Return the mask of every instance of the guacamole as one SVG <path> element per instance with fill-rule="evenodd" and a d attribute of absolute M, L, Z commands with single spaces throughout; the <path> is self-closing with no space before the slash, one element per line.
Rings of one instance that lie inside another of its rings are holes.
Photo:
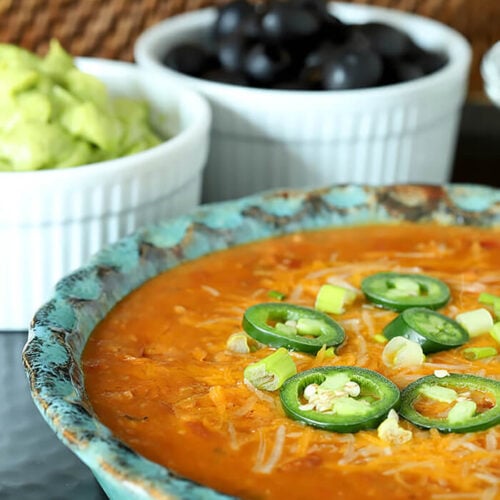
<path fill-rule="evenodd" d="M 149 111 L 147 103 L 127 98 L 111 98 L 104 84 L 96 78 L 77 69 L 72 58 L 54 39 L 46 56 L 42 58 L 14 45 L 0 44 L 0 171 L 30 171 L 34 170 L 72 167 L 116 158 L 135 153 L 159 144 L 161 140 L 152 129 L 149 122 Z"/>

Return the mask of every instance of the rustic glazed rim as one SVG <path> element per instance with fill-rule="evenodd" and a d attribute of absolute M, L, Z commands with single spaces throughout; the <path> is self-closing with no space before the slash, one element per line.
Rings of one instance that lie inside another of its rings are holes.
<path fill-rule="evenodd" d="M 64 278 L 57 285 L 53 298 L 37 311 L 30 326 L 28 340 L 23 352 L 23 361 L 34 401 L 43 416 L 62 442 L 89 466 L 107 493 L 131 495 L 135 498 L 222 499 L 230 497 L 184 478 L 136 453 L 118 439 L 97 419 L 85 391 L 80 355 L 93 328 L 121 298 L 148 279 L 185 261 L 245 242 L 300 230 L 390 222 L 432 222 L 444 225 L 468 225 L 500 228 L 500 190 L 492 187 L 467 185 L 426 186 L 420 185 L 402 185 L 379 187 L 344 185 L 312 190 L 276 190 L 232 201 L 202 206 L 188 214 L 168 220 L 161 224 L 146 227 L 104 249 L 94 256 L 90 263 Z"/>

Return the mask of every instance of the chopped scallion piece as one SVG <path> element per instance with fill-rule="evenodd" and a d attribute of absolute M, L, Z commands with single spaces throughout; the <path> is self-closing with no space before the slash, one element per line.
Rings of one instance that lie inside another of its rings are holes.
<path fill-rule="evenodd" d="M 255 363 L 248 365 L 244 371 L 244 377 L 245 381 L 262 390 L 273 391 L 278 389 L 289 378 L 297 373 L 297 369 L 295 363 L 286 348 L 279 348 L 277 351 Z"/>
<path fill-rule="evenodd" d="M 477 360 L 495 356 L 498 354 L 497 348 L 486 346 L 484 347 L 473 347 L 467 348 L 462 351 L 462 355 L 469 360 Z"/>
<path fill-rule="evenodd" d="M 496 300 L 500 298 L 500 297 L 494 295 L 489 293 L 484 292 L 479 295 L 478 301 L 483 304 L 488 305 L 493 305 Z"/>
<path fill-rule="evenodd" d="M 389 341 L 388 340 L 384 335 L 380 334 L 375 334 L 373 337 L 373 339 L 377 342 L 381 344 L 385 344 Z"/>
<path fill-rule="evenodd" d="M 426 397 L 433 400 L 446 403 L 450 403 L 456 400 L 458 396 L 457 392 L 453 389 L 439 385 L 430 385 L 421 387 L 420 394 Z"/>
<path fill-rule="evenodd" d="M 500 322 L 496 322 L 498 323 L 495 323 L 489 333 L 499 344 L 500 342 Z"/>
<path fill-rule="evenodd" d="M 500 319 L 500 296 L 492 295 L 494 294 L 486 293 L 484 292 L 479 295 L 479 302 L 483 304 L 492 306 L 494 314 L 497 319 Z"/>
<path fill-rule="evenodd" d="M 286 336 L 295 335 L 297 334 L 297 328 L 291 325 L 290 325 L 283 323 L 279 322 L 275 324 L 274 328 L 275 328 L 277 332 Z"/>
<path fill-rule="evenodd" d="M 325 350 L 324 355 L 325 358 L 330 358 L 335 357 L 336 353 L 335 354 L 335 349 L 334 347 L 330 347 Z"/>
<path fill-rule="evenodd" d="M 456 320 L 461 326 L 465 328 L 471 337 L 476 337 L 490 331 L 493 326 L 493 319 L 491 313 L 487 309 L 481 308 L 475 310 L 462 313 L 456 316 Z"/>
<path fill-rule="evenodd" d="M 355 292 L 346 288 L 330 284 L 326 284 L 321 286 L 319 291 L 316 297 L 315 306 L 316 309 L 327 313 L 338 314 L 342 314 L 345 310 L 345 306 L 352 303 L 355 300 L 356 296 Z"/>
<path fill-rule="evenodd" d="M 464 422 L 471 419 L 474 415 L 476 411 L 477 407 L 476 403 L 471 400 L 464 400 L 462 401 L 458 401 L 451 409 L 448 413 L 447 417 L 447 421 L 451 424 L 455 424 Z"/>
<path fill-rule="evenodd" d="M 402 337 L 398 336 L 391 339 L 386 345 L 382 353 L 382 361 L 386 366 L 394 368 L 401 368 L 421 365 L 424 361 L 425 357 L 421 346 L 417 343 Z"/>
<path fill-rule="evenodd" d="M 259 349 L 259 343 L 252 338 L 248 336 L 245 332 L 238 332 L 229 336 L 226 342 L 226 348 L 230 351 L 235 353 L 246 354 L 252 352 L 254 352 Z"/>
<path fill-rule="evenodd" d="M 325 325 L 323 321 L 311 318 L 298 318 L 296 327 L 298 334 L 303 335 L 319 336 L 321 333 Z"/>
<path fill-rule="evenodd" d="M 283 301 L 286 297 L 286 294 L 277 290 L 272 290 L 268 291 L 268 296 L 279 301 Z"/>

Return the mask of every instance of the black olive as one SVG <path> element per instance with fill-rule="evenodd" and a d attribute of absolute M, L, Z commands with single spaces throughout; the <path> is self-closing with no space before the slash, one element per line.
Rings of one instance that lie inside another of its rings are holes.
<path fill-rule="evenodd" d="M 173 48 L 165 55 L 163 62 L 165 65 L 175 70 L 188 75 L 195 76 L 199 76 L 206 71 L 215 65 L 213 56 L 202 48 L 202 47 L 193 43 L 184 43 Z"/>
<path fill-rule="evenodd" d="M 339 47 L 335 44 L 328 40 L 323 41 L 311 50 L 307 55 L 304 60 L 304 68 L 321 67 L 325 61 L 331 58 L 331 55 L 337 51 Z"/>
<path fill-rule="evenodd" d="M 404 61 L 397 61 L 394 66 L 397 81 L 401 82 L 413 80 L 421 77 L 425 75 L 423 68 L 419 65 L 415 63 Z"/>
<path fill-rule="evenodd" d="M 381 56 L 395 58 L 402 57 L 410 51 L 413 45 L 411 38 L 404 32 L 394 27 L 385 24 L 373 22 L 357 26 L 357 29 L 364 34 L 370 41 L 374 50 L 378 52 Z"/>
<path fill-rule="evenodd" d="M 251 48 L 247 53 L 244 62 L 244 68 L 246 76 L 251 80 L 261 85 L 272 84 L 282 77 L 290 67 L 291 63 L 290 55 L 284 50 L 276 46 L 271 46 L 259 43 Z"/>
<path fill-rule="evenodd" d="M 381 57 L 371 49 L 361 49 L 353 47 L 344 47 L 331 54 L 328 60 L 324 63 L 322 79 L 324 88 L 330 90 L 340 90 L 361 88 L 373 86 L 377 85 L 382 75 L 383 65 Z"/>
<path fill-rule="evenodd" d="M 424 74 L 429 74 L 434 72 L 440 69 L 446 65 L 448 61 L 447 55 L 437 52 L 428 51 L 421 49 L 419 53 L 415 56 L 410 58 L 409 60 L 414 63 L 420 66 Z"/>
<path fill-rule="evenodd" d="M 314 13 L 320 18 L 325 18 L 329 16 L 327 4 L 326 0 L 291 0 L 290 4 L 303 10 L 307 10 Z"/>
<path fill-rule="evenodd" d="M 269 6 L 267 10 L 263 15 L 261 23 L 262 31 L 266 40 L 277 44 L 286 44 L 292 41 L 304 40 L 319 35 L 321 24 L 320 18 L 313 12 L 309 10 L 301 8 L 289 3 L 281 2 L 276 1 Z"/>
<path fill-rule="evenodd" d="M 337 18 L 333 15 L 327 14 L 323 20 L 322 26 L 321 30 L 322 38 L 337 43 L 344 43 L 349 37 L 351 33 L 351 27 L 343 23 Z"/>
<path fill-rule="evenodd" d="M 319 66 L 307 66 L 303 68 L 299 75 L 299 80 L 306 89 L 314 90 L 318 90 L 322 88 L 322 83 L 323 71 L 322 66 L 318 65 Z"/>
<path fill-rule="evenodd" d="M 348 36 L 342 44 L 344 46 L 360 50 L 373 50 L 371 41 L 363 32 L 359 30 L 357 26 L 351 26 L 348 32 Z"/>
<path fill-rule="evenodd" d="M 235 0 L 228 3 L 219 8 L 217 18 L 214 27 L 214 34 L 216 39 L 222 38 L 232 34 L 237 31 L 242 29 L 246 20 L 255 16 L 255 11 L 254 6 L 245 0 Z M 251 30 L 251 24 L 246 28 Z"/>
<path fill-rule="evenodd" d="M 231 0 L 218 9 L 217 18 L 207 40 L 197 44 L 185 43 L 171 50 L 164 59 L 165 64 L 183 73 L 225 83 L 283 89 L 326 89 L 335 90 L 386 85 L 415 79 L 438 70 L 449 61 L 444 54 L 428 51 L 418 46 L 409 35 L 395 27 L 378 22 L 370 22 L 363 24 L 345 24 L 330 12 L 327 0 L 274 0 L 250 3 L 254 0 Z"/>
<path fill-rule="evenodd" d="M 243 63 L 246 52 L 248 48 L 248 42 L 241 36 L 236 33 L 219 41 L 217 52 L 221 66 L 226 70 L 232 72 L 237 72 L 243 70 Z"/>

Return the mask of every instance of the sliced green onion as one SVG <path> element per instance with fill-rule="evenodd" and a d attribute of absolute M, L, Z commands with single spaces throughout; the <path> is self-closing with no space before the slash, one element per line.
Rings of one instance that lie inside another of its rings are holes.
<path fill-rule="evenodd" d="M 377 431 L 378 437 L 384 441 L 395 444 L 402 444 L 411 440 L 413 436 L 412 431 L 403 428 L 399 426 L 399 417 L 395 410 L 391 408 L 385 420 L 378 426 Z"/>
<path fill-rule="evenodd" d="M 269 290 L 268 292 L 268 296 L 277 300 L 282 301 L 286 298 L 286 294 L 277 290 Z"/>
<path fill-rule="evenodd" d="M 299 335 L 304 335 L 319 336 L 324 328 L 324 322 L 313 318 L 299 318 L 296 323 L 296 330 Z"/>
<path fill-rule="evenodd" d="M 325 348 L 324 357 L 325 358 L 330 358 L 335 357 L 336 353 L 335 354 L 335 349 L 334 347 L 330 347 L 326 349 Z"/>
<path fill-rule="evenodd" d="M 297 373 L 297 369 L 295 363 L 286 348 L 279 348 L 277 351 L 255 363 L 248 365 L 244 371 L 244 380 L 259 389 L 270 391 L 277 390 L 289 378 Z"/>
<path fill-rule="evenodd" d="M 226 343 L 226 347 L 229 351 L 237 353 L 242 353 L 242 354 L 250 352 L 250 348 L 248 344 L 248 336 L 244 333 L 234 333 L 227 339 Z"/>
<path fill-rule="evenodd" d="M 499 343 L 500 343 L 500 322 L 496 322 L 498 323 L 495 323 L 489 333 L 493 338 L 495 340 Z"/>
<path fill-rule="evenodd" d="M 438 385 L 430 385 L 426 386 L 423 386 L 419 393 L 424 396 L 433 400 L 446 403 L 450 403 L 456 400 L 458 396 L 457 392 L 454 389 Z"/>
<path fill-rule="evenodd" d="M 297 328 L 294 326 L 286 324 L 286 323 L 279 322 L 275 324 L 274 328 L 280 333 L 286 336 L 296 335 L 297 333 Z"/>
<path fill-rule="evenodd" d="M 500 319 L 500 296 L 492 295 L 494 294 L 486 293 L 484 292 L 479 295 L 479 297 L 478 301 L 483 304 L 492 306 L 494 314 L 497 319 Z"/>
<path fill-rule="evenodd" d="M 468 360 L 477 360 L 495 356 L 498 354 L 497 348 L 487 346 L 485 347 L 473 347 L 467 348 L 462 351 L 462 355 Z"/>
<path fill-rule="evenodd" d="M 335 348 L 333 346 L 327 348 L 326 345 L 323 345 L 320 350 L 316 353 L 316 357 L 319 359 L 323 360 L 324 359 L 328 359 L 336 356 Z"/>
<path fill-rule="evenodd" d="M 469 420 L 474 416 L 476 412 L 477 406 L 475 402 L 471 400 L 464 400 L 462 401 L 458 401 L 451 409 L 448 413 L 447 417 L 447 421 L 451 424 L 461 423 L 465 421 Z"/>
<path fill-rule="evenodd" d="M 388 340 L 384 335 L 380 334 L 375 334 L 373 337 L 373 339 L 377 342 L 381 344 L 385 344 L 389 341 Z"/>
<path fill-rule="evenodd" d="M 479 295 L 478 301 L 483 304 L 488 305 L 493 305 L 496 300 L 500 299 L 500 297 L 497 296 L 489 293 L 484 292 Z"/>
<path fill-rule="evenodd" d="M 248 336 L 245 332 L 238 332 L 229 336 L 226 342 L 226 348 L 230 351 L 235 353 L 246 354 L 252 352 L 254 352 L 259 349 L 259 343 L 252 338 Z"/>
<path fill-rule="evenodd" d="M 316 297 L 315 306 L 316 309 L 327 313 L 338 314 L 342 314 L 345 310 L 345 306 L 350 304 L 355 300 L 356 296 L 355 292 L 346 288 L 330 284 L 326 284 L 321 286 Z"/>
<path fill-rule="evenodd" d="M 386 345 L 382 353 L 382 361 L 386 366 L 394 368 L 400 368 L 420 365 L 424 362 L 425 358 L 422 348 L 419 344 L 403 337 L 398 336 L 391 339 Z"/>
<path fill-rule="evenodd" d="M 455 320 L 463 327 L 465 328 L 471 337 L 476 337 L 490 331 L 493 326 L 493 319 L 491 313 L 487 309 L 481 308 L 478 309 L 462 313 L 456 316 Z"/>

